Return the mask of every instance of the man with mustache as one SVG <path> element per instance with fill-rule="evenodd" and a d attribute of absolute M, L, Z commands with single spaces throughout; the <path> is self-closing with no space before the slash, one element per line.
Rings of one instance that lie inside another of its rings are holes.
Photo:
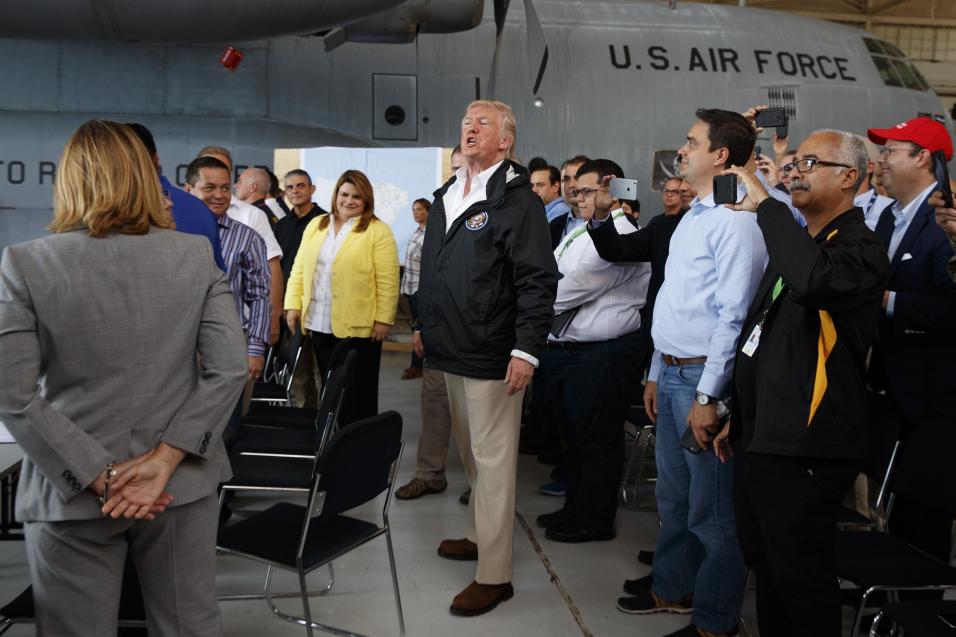
<path fill-rule="evenodd" d="M 860 139 L 847 132 L 824 130 L 813 133 L 799 147 L 794 162 L 784 165 L 794 202 L 808 223 L 806 231 L 797 224 L 785 203 L 772 199 L 755 175 L 735 166 L 730 170 L 746 188 L 746 197 L 734 209 L 755 212 L 770 260 L 743 327 L 734 362 L 733 417 L 715 441 L 714 451 L 725 463 L 735 454 L 734 497 L 738 535 L 745 562 L 756 576 L 758 621 L 760 634 L 802 637 L 839 637 L 843 625 L 834 549 L 837 508 L 858 473 L 866 453 L 865 358 L 873 338 L 889 264 L 878 238 L 866 226 L 862 210 L 854 204 L 854 196 L 867 173 L 867 153 Z M 724 444 L 728 431 L 734 442 L 735 453 Z"/>

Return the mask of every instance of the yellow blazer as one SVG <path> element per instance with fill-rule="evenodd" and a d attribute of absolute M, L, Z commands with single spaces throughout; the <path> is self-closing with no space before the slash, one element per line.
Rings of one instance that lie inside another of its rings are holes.
<path fill-rule="evenodd" d="M 392 325 L 395 319 L 399 293 L 399 264 L 396 244 L 389 225 L 374 218 L 364 233 L 356 232 L 354 227 L 345 239 L 332 264 L 332 292 L 331 321 L 333 334 L 339 338 L 354 337 L 370 337 L 374 322 Z M 306 228 L 287 284 L 284 305 L 285 310 L 302 310 L 301 323 L 303 327 L 307 321 L 313 287 L 313 279 L 317 262 L 331 223 L 324 231 L 318 228 L 323 215 L 312 220 Z"/>

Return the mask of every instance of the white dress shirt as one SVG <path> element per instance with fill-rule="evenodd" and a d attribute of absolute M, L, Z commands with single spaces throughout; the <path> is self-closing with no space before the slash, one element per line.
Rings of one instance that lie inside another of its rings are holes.
<path fill-rule="evenodd" d="M 266 246 L 267 260 L 282 257 L 282 251 L 275 237 L 268 219 L 262 210 L 252 205 L 242 201 L 232 196 L 227 213 L 229 217 L 250 227 L 262 238 Z"/>
<path fill-rule="evenodd" d="M 892 262 L 896 252 L 904 236 L 916 213 L 928 197 L 939 187 L 935 181 L 905 206 L 901 205 L 899 201 L 893 201 L 890 209 L 894 217 L 894 227 L 888 251 L 888 258 Z M 889 291 L 886 313 L 887 317 L 892 317 L 895 310 L 896 291 Z"/>
<path fill-rule="evenodd" d="M 653 317 L 652 336 L 656 348 L 648 378 L 655 381 L 659 378 L 662 353 L 682 358 L 708 357 L 697 390 L 710 396 L 723 397 L 728 389 L 738 340 L 746 314 L 768 261 L 766 247 L 754 213 L 732 211 L 723 206 L 715 206 L 712 194 L 703 199 L 695 198 L 671 237 L 669 254 L 665 267 L 665 279 L 657 297 Z"/>
<path fill-rule="evenodd" d="M 309 320 L 305 327 L 311 331 L 332 334 L 331 313 L 333 293 L 332 288 L 332 266 L 342 245 L 353 227 L 356 217 L 347 220 L 336 234 L 334 230 L 334 219 L 330 219 L 327 236 L 324 241 L 317 260 L 313 277 L 313 287 L 309 310 Z"/>
<path fill-rule="evenodd" d="M 865 192 L 854 197 L 854 205 L 861 208 L 864 214 L 865 223 L 869 229 L 875 231 L 880 215 L 886 207 L 894 203 L 893 199 L 878 194 L 875 189 L 871 188 Z"/>
<path fill-rule="evenodd" d="M 276 219 L 280 220 L 286 216 L 286 214 L 275 198 L 265 198 L 265 203 L 272 211 L 276 218 Z"/>
<path fill-rule="evenodd" d="M 601 259 L 585 226 L 579 228 L 561 241 L 554 252 L 560 274 L 554 311 L 558 314 L 576 307 L 580 308 L 561 338 L 557 339 L 549 334 L 549 340 L 576 342 L 590 342 L 610 340 L 638 330 L 641 326 L 640 309 L 645 305 L 651 272 L 650 263 L 611 263 Z M 638 230 L 624 217 L 623 209 L 618 209 L 610 214 L 618 234 L 629 234 Z"/>
<path fill-rule="evenodd" d="M 468 175 L 467 167 L 460 168 L 455 172 L 456 180 L 448 189 L 443 197 L 443 205 L 446 217 L 446 233 L 449 231 L 455 220 L 459 217 L 470 207 L 479 202 L 485 201 L 487 197 L 486 186 L 491 177 L 504 162 L 499 162 L 471 178 L 469 193 L 465 195 L 464 188 Z M 520 358 L 528 362 L 537 368 L 539 363 L 537 358 L 525 352 L 516 349 L 511 351 L 511 356 Z M 517 173 L 510 166 L 506 176 L 506 183 L 517 177 Z"/>

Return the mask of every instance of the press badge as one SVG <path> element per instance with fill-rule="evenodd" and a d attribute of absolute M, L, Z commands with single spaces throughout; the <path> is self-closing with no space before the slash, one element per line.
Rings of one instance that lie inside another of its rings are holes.
<path fill-rule="evenodd" d="M 749 357 L 752 357 L 756 350 L 759 344 L 762 328 L 762 326 L 759 322 L 754 328 L 744 345 L 742 349 L 742 352 Z"/>

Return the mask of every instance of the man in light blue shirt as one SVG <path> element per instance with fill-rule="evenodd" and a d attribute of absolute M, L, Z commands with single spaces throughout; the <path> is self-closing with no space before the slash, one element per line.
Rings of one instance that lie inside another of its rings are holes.
<path fill-rule="evenodd" d="M 672 236 L 663 285 L 658 295 L 651 326 L 655 349 L 644 398 L 649 417 L 657 423 L 656 457 L 659 475 L 656 490 L 661 527 L 655 553 L 653 576 L 647 578 L 645 591 L 631 590 L 636 596 L 619 599 L 618 608 L 626 613 L 692 613 L 692 624 L 667 637 L 699 637 L 698 629 L 714 635 L 729 635 L 737 633 L 737 615 L 742 605 L 745 569 L 736 534 L 730 464 L 721 464 L 708 444 L 718 429 L 717 403 L 729 394 L 734 357 L 743 322 L 768 259 L 765 245 L 754 214 L 734 212 L 713 202 L 713 177 L 732 165 L 747 165 L 757 136 L 752 124 L 740 114 L 714 109 L 701 109 L 679 153 L 681 174 L 698 194 Z M 693 454 L 679 444 L 689 427 L 701 451 Z"/>
<path fill-rule="evenodd" d="M 549 223 L 559 216 L 569 213 L 571 208 L 561 195 L 561 178 L 559 170 L 555 167 L 550 165 L 537 169 L 531 173 L 531 188 L 541 199 L 545 207 L 546 216 Z"/>

